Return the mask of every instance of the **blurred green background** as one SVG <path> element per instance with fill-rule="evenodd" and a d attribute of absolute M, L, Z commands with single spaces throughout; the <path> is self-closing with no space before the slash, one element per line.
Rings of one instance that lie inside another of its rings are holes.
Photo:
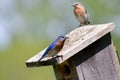
<path fill-rule="evenodd" d="M 62 34 L 62 35 L 66 34 L 77 27 L 74 27 L 79 25 L 79 24 L 75 18 L 73 13 L 72 10 L 73 10 L 72 3 L 78 1 L 82 3 L 87 9 L 90 16 L 90 20 L 92 24 L 101 24 L 110 22 L 114 22 L 116 24 L 116 28 L 112 31 L 112 37 L 115 45 L 119 53 L 120 53 L 120 11 L 120 0 L 0 0 L 0 80 L 55 80 L 55 78 L 53 70 L 51 66 L 43 67 L 31 68 L 27 68 L 25 64 L 25 61 L 34 55 L 41 50 L 48 46 L 58 35 Z"/>

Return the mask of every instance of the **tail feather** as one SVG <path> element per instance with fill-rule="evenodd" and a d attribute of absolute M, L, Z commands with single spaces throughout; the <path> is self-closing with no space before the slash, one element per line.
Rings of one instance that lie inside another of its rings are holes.
<path fill-rule="evenodd" d="M 44 58 L 41 58 L 37 61 L 39 62 Z"/>
<path fill-rule="evenodd" d="M 48 54 L 44 53 L 38 61 L 39 62 Z"/>
<path fill-rule="evenodd" d="M 44 58 L 42 57 L 37 61 L 39 62 Z"/>

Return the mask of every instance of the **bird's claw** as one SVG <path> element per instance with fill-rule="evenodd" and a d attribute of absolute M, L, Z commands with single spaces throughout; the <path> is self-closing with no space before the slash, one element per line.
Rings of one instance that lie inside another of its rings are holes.
<path fill-rule="evenodd" d="M 63 61 L 63 56 L 61 55 L 57 55 L 53 57 L 55 59 L 61 57 Z"/>
<path fill-rule="evenodd" d="M 83 26 L 81 25 L 80 23 L 79 27 Z"/>

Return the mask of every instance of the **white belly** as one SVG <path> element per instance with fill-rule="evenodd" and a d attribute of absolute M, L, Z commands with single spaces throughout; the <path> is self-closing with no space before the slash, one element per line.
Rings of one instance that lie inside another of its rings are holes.
<path fill-rule="evenodd" d="M 82 24 L 84 23 L 85 19 L 83 16 L 79 16 L 77 17 L 76 17 L 78 21 Z"/>

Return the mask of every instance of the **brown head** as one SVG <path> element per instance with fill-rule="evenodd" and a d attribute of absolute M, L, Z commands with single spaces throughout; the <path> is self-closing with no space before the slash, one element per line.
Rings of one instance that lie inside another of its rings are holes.
<path fill-rule="evenodd" d="M 74 8 L 80 7 L 84 7 L 78 2 L 74 2 L 72 5 Z"/>
<path fill-rule="evenodd" d="M 64 36 L 58 36 L 60 37 L 56 45 L 57 46 L 58 46 L 62 48 L 66 39 L 68 39 L 68 37 Z"/>

